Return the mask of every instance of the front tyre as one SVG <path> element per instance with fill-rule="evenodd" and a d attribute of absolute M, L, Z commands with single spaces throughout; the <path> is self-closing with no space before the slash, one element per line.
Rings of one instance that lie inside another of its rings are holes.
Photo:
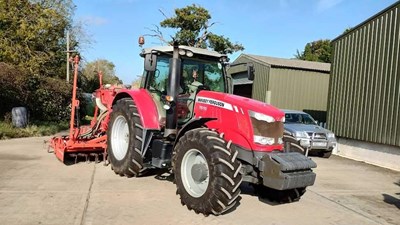
<path fill-rule="evenodd" d="M 143 162 L 140 149 L 142 144 L 142 129 L 140 117 L 135 104 L 133 100 L 129 98 L 124 98 L 117 101 L 113 108 L 110 118 L 107 134 L 108 152 L 109 159 L 111 166 L 115 173 L 124 176 L 130 177 L 139 175 L 139 173 L 143 167 Z"/>
<path fill-rule="evenodd" d="M 299 201 L 302 195 L 306 192 L 306 188 L 305 187 L 301 188 L 297 188 L 285 190 L 278 190 L 263 186 L 262 184 L 257 184 L 259 185 L 255 185 L 255 188 L 256 192 L 261 198 L 271 200 L 269 201 L 280 203 L 290 203 L 294 202 Z"/>
<path fill-rule="evenodd" d="M 189 210 L 193 209 L 197 213 L 201 213 L 205 215 L 213 214 L 218 215 L 223 213 L 236 206 L 239 201 L 240 189 L 239 187 L 242 181 L 242 176 L 240 172 L 241 164 L 236 158 L 238 153 L 237 151 L 230 149 L 230 145 L 217 133 L 206 128 L 197 128 L 184 134 L 175 147 L 173 157 L 173 167 L 175 175 L 175 182 L 177 186 L 177 194 L 180 195 L 182 204 L 187 206 Z"/>

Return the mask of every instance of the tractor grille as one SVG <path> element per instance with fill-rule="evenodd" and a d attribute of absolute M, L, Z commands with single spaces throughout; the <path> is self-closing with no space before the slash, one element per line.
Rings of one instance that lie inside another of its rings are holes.
<path fill-rule="evenodd" d="M 314 140 L 327 140 L 326 134 L 324 133 L 320 133 L 308 132 L 309 137 Z"/>

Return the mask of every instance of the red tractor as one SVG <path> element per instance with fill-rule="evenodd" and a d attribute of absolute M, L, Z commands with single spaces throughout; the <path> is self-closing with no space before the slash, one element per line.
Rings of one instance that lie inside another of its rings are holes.
<path fill-rule="evenodd" d="M 166 168 L 172 171 L 182 204 L 198 213 L 219 215 L 236 206 L 239 200 L 240 186 L 243 181 L 253 184 L 260 193 L 278 202 L 289 202 L 298 200 L 305 191 L 306 187 L 314 184 L 316 176 L 311 170 L 317 165 L 307 157 L 296 152 L 285 152 L 282 138 L 284 131 L 283 123 L 285 118 L 284 113 L 275 107 L 259 101 L 230 94 L 230 80 L 226 74 L 227 56 L 216 52 L 191 47 L 176 45 L 144 49 L 141 54 L 144 59 L 144 72 L 140 89 L 109 88 L 103 87 L 96 92 L 96 102 L 102 113 L 93 123 L 96 128 L 86 128 L 85 130 L 96 130 L 93 135 L 86 132 L 86 139 L 81 139 L 82 135 L 72 134 L 68 137 L 53 139 L 53 143 L 64 142 L 54 146 L 56 153 L 59 148 L 63 155 L 85 150 L 89 154 L 103 150 L 98 148 L 99 141 L 104 145 L 103 139 L 107 136 L 105 153 L 112 169 L 119 175 L 130 177 L 139 176 L 146 170 L 156 168 Z M 253 79 L 253 68 L 247 64 L 249 79 Z M 75 129 L 74 133 L 84 133 L 79 129 Z"/>

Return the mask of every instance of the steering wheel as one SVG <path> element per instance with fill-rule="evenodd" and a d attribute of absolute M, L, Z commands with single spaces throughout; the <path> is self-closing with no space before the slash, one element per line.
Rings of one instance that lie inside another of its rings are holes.
<path fill-rule="evenodd" d="M 161 96 L 163 95 L 163 92 L 159 90 L 152 86 L 149 86 L 149 91 L 154 92 L 155 92 Z"/>

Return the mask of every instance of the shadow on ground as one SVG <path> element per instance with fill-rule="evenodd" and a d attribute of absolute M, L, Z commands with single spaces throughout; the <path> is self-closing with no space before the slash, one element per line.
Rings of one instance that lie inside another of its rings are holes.
<path fill-rule="evenodd" d="M 257 192 L 253 184 L 248 182 L 243 182 L 240 187 L 242 196 L 243 195 L 248 195 L 252 196 L 257 197 L 259 201 L 272 206 L 279 205 L 283 204 L 282 203 L 278 203 L 270 200 L 267 198 L 260 196 Z"/>
<path fill-rule="evenodd" d="M 240 186 L 241 191 L 241 195 L 247 195 L 255 197 L 257 197 L 260 202 L 273 206 L 277 205 L 286 204 L 284 203 L 279 203 L 257 193 L 256 189 L 255 189 L 254 185 L 248 182 L 243 182 Z M 140 175 L 143 176 L 154 176 L 155 179 L 163 181 L 168 181 L 174 183 L 174 174 L 167 170 L 150 170 L 144 174 Z M 230 210 L 228 211 L 233 211 L 234 209 Z M 235 208 L 238 206 L 234 207 Z"/>
<path fill-rule="evenodd" d="M 386 194 L 382 194 L 384 198 L 384 200 L 383 201 L 388 204 L 390 204 L 396 206 L 399 210 L 400 208 L 400 192 L 395 194 L 399 196 L 398 198 L 396 195 L 396 197 Z M 398 182 L 394 183 L 396 185 L 400 187 L 400 179 Z"/>

